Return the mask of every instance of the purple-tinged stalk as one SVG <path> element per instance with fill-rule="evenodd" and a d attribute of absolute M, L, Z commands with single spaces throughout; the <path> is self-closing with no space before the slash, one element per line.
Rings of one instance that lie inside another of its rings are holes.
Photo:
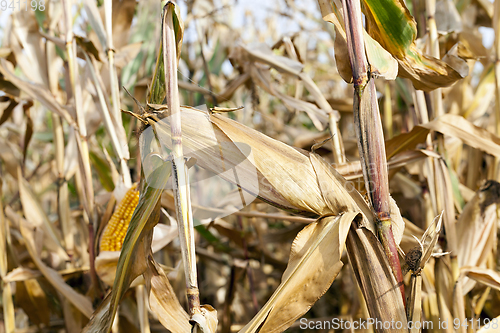
<path fill-rule="evenodd" d="M 177 78 L 177 46 L 174 25 L 174 16 L 173 18 L 174 5 L 170 2 L 164 5 L 162 27 L 163 41 L 163 58 L 165 73 L 166 96 L 171 126 L 172 150 L 171 154 L 173 166 L 175 202 L 176 206 L 176 213 L 179 229 L 179 236 L 184 267 L 186 276 L 187 294 L 190 317 L 201 312 L 200 307 L 199 292 L 197 280 L 197 274 L 193 224 L 189 188 L 188 174 L 183 155 L 181 123 L 180 105 Z"/>
<path fill-rule="evenodd" d="M 364 44 L 360 0 L 343 0 L 344 18 L 346 27 L 347 41 L 355 91 L 353 108 L 355 125 L 358 138 L 358 146 L 363 167 L 363 172 L 366 188 L 369 193 L 370 199 L 377 218 L 377 227 L 378 235 L 400 288 L 404 302 L 405 300 L 403 278 L 396 245 L 392 230 L 390 211 L 390 201 L 385 147 L 382 124 L 379 112 L 374 81 L 371 77 Z"/>

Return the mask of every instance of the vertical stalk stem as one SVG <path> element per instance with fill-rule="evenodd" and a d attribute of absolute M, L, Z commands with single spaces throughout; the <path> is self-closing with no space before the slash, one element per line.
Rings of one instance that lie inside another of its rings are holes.
<path fill-rule="evenodd" d="M 164 6 L 162 27 L 163 39 L 163 58 L 165 73 L 166 94 L 171 126 L 173 174 L 175 178 L 175 195 L 176 209 L 183 262 L 186 275 L 186 280 L 189 310 L 191 318 L 194 314 L 201 312 L 200 307 L 199 292 L 197 280 L 197 274 L 193 224 L 189 189 L 188 174 L 183 155 L 180 106 L 177 79 L 177 54 L 175 34 L 173 19 L 173 7 L 168 3 Z"/>
<path fill-rule="evenodd" d="M 7 250 L 9 246 L 10 232 L 8 223 L 4 216 L 4 212 L 2 200 L 3 196 L 2 191 L 2 179 L 0 176 L 0 288 L 2 291 L 2 301 L 4 329 L 5 333 L 10 333 L 16 331 L 15 318 L 15 312 L 13 300 L 13 295 L 11 283 L 5 282 L 3 281 L 8 272 L 8 265 Z"/>
<path fill-rule="evenodd" d="M 384 86 L 384 121 L 386 133 L 388 138 L 392 138 L 393 136 L 393 122 L 392 113 L 393 115 L 392 109 L 391 92 L 391 88 L 389 82 L 386 82 Z"/>
<path fill-rule="evenodd" d="M 346 163 L 345 154 L 343 143 L 341 139 L 341 135 L 338 124 L 339 124 L 338 119 L 338 114 L 331 112 L 328 114 L 329 120 L 329 129 L 332 136 L 332 144 L 334 161 L 335 165 L 341 165 Z"/>
<path fill-rule="evenodd" d="M 105 10 L 105 21 L 107 37 L 107 51 L 109 70 L 110 86 L 112 97 L 112 102 L 111 113 L 116 122 L 117 126 L 122 127 L 116 129 L 120 133 L 124 133 L 124 130 L 121 119 L 119 93 L 118 81 L 116 69 L 114 63 L 114 50 L 112 30 L 112 0 L 106 0 L 104 8 Z M 122 173 L 124 185 L 129 189 L 132 185 L 130 171 L 127 164 L 127 161 L 130 157 L 127 145 L 123 142 L 119 145 L 113 144 L 119 160 Z M 122 134 L 121 140 L 125 139 Z"/>
<path fill-rule="evenodd" d="M 57 176 L 57 208 L 59 221 L 64 239 L 64 247 L 71 259 L 74 252 L 74 219 L 70 219 L 69 192 L 68 186 L 64 171 L 65 149 L 64 134 L 61 117 L 57 114 L 53 112 L 52 117 L 53 137 L 55 149 L 55 164 Z M 53 71 L 49 71 L 48 76 L 48 80 L 49 88 L 53 95 L 58 99 L 58 89 L 57 74 Z M 56 56 L 56 49 L 55 45 L 47 44 L 45 49 L 46 54 L 47 68 L 50 68 L 50 65 Z M 49 25 L 49 33 L 53 33 L 53 27 Z M 73 265 L 72 261 L 69 265 Z"/>
<path fill-rule="evenodd" d="M 400 290 L 405 303 L 403 278 L 396 245 L 393 234 L 390 213 L 390 200 L 385 145 L 374 80 L 370 77 L 369 67 L 365 52 L 360 0 L 343 0 L 344 19 L 346 27 L 347 41 L 354 82 L 354 120 L 358 138 L 358 146 L 363 167 L 363 173 L 366 187 L 377 218 L 377 227 L 378 235 L 388 259 L 395 277 L 400 286 Z"/>
<path fill-rule="evenodd" d="M 63 0 L 64 10 L 64 14 L 66 26 L 66 48 L 68 59 L 70 81 L 73 94 L 77 120 L 78 130 L 75 130 L 75 136 L 79 150 L 79 154 L 83 175 L 82 179 L 84 184 L 83 188 L 85 197 L 84 207 L 86 208 L 86 212 L 90 221 L 93 221 L 93 211 L 94 205 L 92 177 L 89 156 L 87 137 L 86 121 L 82 104 L 81 89 L 77 73 L 76 52 L 76 46 L 73 42 L 72 21 L 71 10 L 72 0 Z"/>
<path fill-rule="evenodd" d="M 432 56 L 440 60 L 440 54 L 438 36 L 435 18 L 436 6 L 436 0 L 426 0 L 427 14 L 427 26 L 429 30 L 429 50 Z M 441 88 L 433 90 L 430 94 L 433 112 L 433 118 L 438 117 L 444 114 L 444 109 L 442 101 L 442 97 Z"/>

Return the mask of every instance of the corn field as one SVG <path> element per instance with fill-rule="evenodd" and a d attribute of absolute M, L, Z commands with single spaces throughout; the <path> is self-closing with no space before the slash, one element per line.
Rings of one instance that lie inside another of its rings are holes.
<path fill-rule="evenodd" d="M 195 0 L 191 1 L 115 0 L 1 0 L 0 5 L 0 222 L 1 332 L 142 332 L 264 333 L 273 332 L 433 332 L 485 333 L 500 332 L 500 283 L 498 243 L 500 191 L 500 0 L 283 0 L 267 1 Z"/>

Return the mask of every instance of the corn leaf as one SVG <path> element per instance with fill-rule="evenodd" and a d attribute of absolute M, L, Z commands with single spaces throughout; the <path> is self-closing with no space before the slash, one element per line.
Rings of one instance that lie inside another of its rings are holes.
<path fill-rule="evenodd" d="M 325 217 L 305 227 L 297 236 L 293 242 L 288 265 L 283 275 L 281 283 L 268 301 L 250 323 L 243 328 L 239 333 L 264 332 L 282 332 L 309 309 L 326 291 L 340 271 L 343 265 L 341 257 L 349 226 L 358 214 L 354 213 L 348 213 L 335 217 Z"/>
<path fill-rule="evenodd" d="M 158 104 L 162 103 L 166 95 L 165 72 L 163 60 L 163 41 L 161 41 L 158 49 L 159 51 L 158 53 L 156 65 L 153 76 L 147 99 L 148 102 Z M 180 14 L 179 7 L 173 2 L 169 1 L 166 5 L 167 6 L 173 7 L 172 15 L 174 22 L 175 37 L 177 42 L 176 44 L 177 48 L 176 52 L 177 56 L 177 61 L 179 61 L 181 54 L 182 43 L 184 31 L 184 25 Z"/>
<path fill-rule="evenodd" d="M 105 300 L 92 316 L 91 320 L 84 329 L 84 332 L 110 332 L 112 323 L 120 301 L 126 291 L 134 279 L 145 272 L 147 268 L 147 258 L 151 253 L 152 234 L 154 226 L 158 223 L 160 211 L 160 196 L 169 178 L 171 169 L 171 163 L 163 161 L 161 157 L 156 154 L 151 154 L 149 158 L 143 163 L 151 163 L 154 169 L 147 179 L 143 176 L 140 186 L 140 195 L 139 202 L 133 214 L 124 242 L 117 267 L 118 278 L 115 278 L 112 291 L 110 297 Z"/>
<path fill-rule="evenodd" d="M 374 327 L 376 332 L 406 332 L 405 327 L 407 322 L 405 310 L 400 289 L 393 274 L 390 266 L 381 244 L 373 233 L 364 227 L 356 227 L 354 223 L 350 227 L 346 243 L 348 256 L 357 280 L 366 301 L 369 312 L 371 318 L 376 318 L 383 322 L 392 322 L 401 323 L 401 327 L 392 326 L 388 328 L 380 327 Z"/>
<path fill-rule="evenodd" d="M 145 275 L 147 281 L 150 281 L 151 288 L 150 299 L 150 303 L 151 309 L 158 317 L 163 326 L 173 333 L 183 333 L 191 331 L 191 325 L 189 322 L 189 316 L 180 304 L 171 285 L 162 269 L 152 259 L 148 261 L 148 268 Z"/>
<path fill-rule="evenodd" d="M 415 41 L 417 34 L 416 22 L 408 10 L 403 0 L 363 0 L 367 22 L 367 28 L 371 36 L 376 40 L 397 59 L 399 64 L 400 76 L 408 78 L 412 81 L 416 89 L 420 89 L 429 91 L 441 87 L 448 86 L 467 75 L 463 70 L 463 66 L 465 61 L 451 54 L 445 59 L 447 62 L 423 54 L 416 46 Z"/>

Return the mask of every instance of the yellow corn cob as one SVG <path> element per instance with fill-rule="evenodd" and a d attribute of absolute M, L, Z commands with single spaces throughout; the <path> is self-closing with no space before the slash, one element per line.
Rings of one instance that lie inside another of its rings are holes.
<path fill-rule="evenodd" d="M 104 231 L 100 244 L 100 251 L 120 251 L 122 247 L 124 238 L 133 213 L 139 201 L 139 191 L 137 191 L 137 183 L 135 183 L 128 191 L 115 210 Z"/>

